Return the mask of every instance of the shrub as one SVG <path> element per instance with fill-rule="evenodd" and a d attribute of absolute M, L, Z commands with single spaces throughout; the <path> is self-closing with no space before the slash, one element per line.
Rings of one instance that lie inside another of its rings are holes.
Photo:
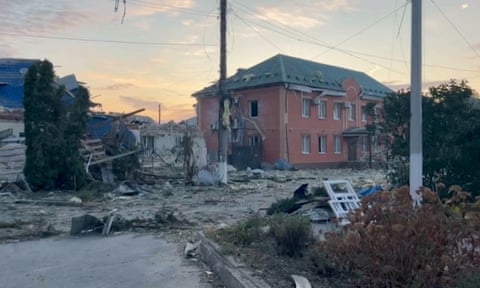
<path fill-rule="evenodd" d="M 286 199 L 281 199 L 276 202 L 272 203 L 270 207 L 267 209 L 266 213 L 267 215 L 271 215 L 279 213 L 290 213 L 296 210 L 302 206 L 296 203 L 298 199 L 292 198 L 284 198 Z"/>
<path fill-rule="evenodd" d="M 309 218 L 299 215 L 290 215 L 282 213 L 274 215 L 271 220 L 270 231 L 277 245 L 279 253 L 287 255 L 291 257 L 293 256 L 300 255 L 301 251 L 307 246 L 312 239 L 312 236 Z"/>
<path fill-rule="evenodd" d="M 231 226 L 220 232 L 225 239 L 227 241 L 236 245 L 248 246 L 254 242 L 257 242 L 263 240 L 265 236 L 265 233 L 262 228 L 265 222 L 258 214 L 254 214 L 246 220 L 242 222 L 236 223 L 235 225 Z"/>
<path fill-rule="evenodd" d="M 459 199 L 465 199 L 465 193 L 458 187 L 452 192 L 454 201 L 450 201 L 448 205 L 441 202 L 436 194 L 427 189 L 421 190 L 424 202 L 421 207 L 414 208 L 406 186 L 390 192 L 378 192 L 362 198 L 361 208 L 350 215 L 350 224 L 346 225 L 339 231 L 327 233 L 325 241 L 317 244 L 320 250 L 337 268 L 358 276 L 357 280 L 360 286 L 375 287 L 454 287 L 465 267 L 479 267 L 478 246 L 478 239 L 479 218 L 469 213 L 465 203 L 459 204 Z"/>

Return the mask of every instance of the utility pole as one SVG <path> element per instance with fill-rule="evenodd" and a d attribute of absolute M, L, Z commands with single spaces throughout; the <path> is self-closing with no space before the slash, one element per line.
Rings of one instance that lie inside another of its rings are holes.
<path fill-rule="evenodd" d="M 218 175 L 220 183 L 227 184 L 227 131 L 229 124 L 229 117 L 228 113 L 229 109 L 229 101 L 226 88 L 226 20 L 227 0 L 221 0 L 220 3 L 220 68 L 219 91 L 219 104 L 218 127 Z"/>
<path fill-rule="evenodd" d="M 411 82 L 410 105 L 411 112 L 410 125 L 410 159 L 409 180 L 410 194 L 415 204 L 420 205 L 422 200 L 422 196 L 416 192 L 423 184 L 423 162 L 422 139 L 422 100 L 421 87 L 422 79 L 421 75 L 422 55 L 422 0 L 412 0 L 412 19 L 411 42 Z"/>

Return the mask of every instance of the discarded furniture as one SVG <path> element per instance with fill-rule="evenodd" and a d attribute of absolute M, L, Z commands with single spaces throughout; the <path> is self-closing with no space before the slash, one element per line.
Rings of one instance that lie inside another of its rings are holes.
<path fill-rule="evenodd" d="M 360 201 L 357 195 L 349 181 L 345 180 L 323 180 L 324 186 L 330 198 L 328 202 L 335 215 L 339 219 L 339 223 L 343 225 L 348 223 L 347 216 L 349 212 L 360 207 Z"/>

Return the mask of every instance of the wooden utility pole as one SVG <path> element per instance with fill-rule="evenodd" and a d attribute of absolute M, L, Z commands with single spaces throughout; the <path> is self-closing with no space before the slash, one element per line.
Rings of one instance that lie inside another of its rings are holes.
<path fill-rule="evenodd" d="M 229 101 L 226 86 L 226 20 L 227 0 L 221 0 L 220 3 L 220 68 L 219 91 L 219 104 L 218 127 L 218 175 L 220 183 L 227 184 L 227 131 L 229 123 L 228 118 L 230 116 L 225 114 L 229 112 Z"/>
<path fill-rule="evenodd" d="M 423 184 L 423 160 L 422 137 L 422 102 L 421 87 L 422 79 L 421 71 L 422 59 L 421 55 L 422 51 L 422 32 L 422 0 L 412 0 L 412 27 L 411 36 L 412 40 L 411 45 L 411 82 L 410 105 L 411 112 L 410 125 L 410 156 L 409 179 L 410 193 L 413 201 L 419 206 L 423 197 L 416 192 Z"/>

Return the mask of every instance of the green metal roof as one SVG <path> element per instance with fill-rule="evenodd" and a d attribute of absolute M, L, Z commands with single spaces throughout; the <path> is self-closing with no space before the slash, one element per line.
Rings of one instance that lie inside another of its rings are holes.
<path fill-rule="evenodd" d="M 227 91 L 236 90 L 277 85 L 290 84 L 307 86 L 314 89 L 325 89 L 343 91 L 342 82 L 347 78 L 352 78 L 356 80 L 362 88 L 362 92 L 371 96 L 384 97 L 386 94 L 394 92 L 391 89 L 364 73 L 344 68 L 328 65 L 294 57 L 279 54 L 247 69 L 238 69 L 237 73 L 227 79 Z M 218 89 L 216 84 L 205 88 L 192 94 L 192 96 L 197 97 L 207 95 L 216 94 Z"/>

